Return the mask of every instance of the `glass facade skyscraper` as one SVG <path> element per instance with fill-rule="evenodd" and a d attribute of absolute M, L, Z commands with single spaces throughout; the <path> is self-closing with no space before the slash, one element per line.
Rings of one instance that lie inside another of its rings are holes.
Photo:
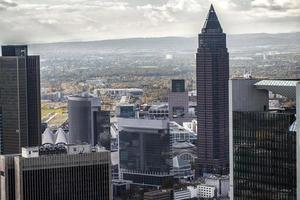
<path fill-rule="evenodd" d="M 297 167 L 299 170 L 299 156 L 297 153 L 299 146 L 296 132 L 298 132 L 299 116 L 297 112 L 300 101 L 295 97 L 299 96 L 300 88 L 300 83 L 296 80 L 270 80 L 246 79 L 236 78 L 229 81 L 230 95 L 229 94 L 230 103 L 230 178 L 230 199 L 235 200 L 272 200 L 276 199 L 285 200 L 294 200 L 299 199 L 299 179 L 297 182 Z M 279 107 L 270 109 L 269 106 L 271 96 L 273 101 L 281 102 Z M 274 94 L 285 95 L 279 98 L 270 94 L 271 91 Z M 287 105 L 286 102 L 293 102 Z"/>
<path fill-rule="evenodd" d="M 168 120 L 155 120 L 133 119 L 118 118 L 118 125 L 120 129 L 119 134 L 119 147 L 120 167 L 122 175 L 125 180 L 130 180 L 134 182 L 134 184 L 139 184 L 157 186 L 161 185 L 165 179 L 171 178 L 170 172 L 172 168 L 171 161 L 171 140 L 169 132 L 169 127 Z"/>
<path fill-rule="evenodd" d="M 41 144 L 41 112 L 40 89 L 40 61 L 39 56 L 29 56 L 27 46 L 25 45 L 9 45 L 7 46 L 2 46 L 2 56 L 0 59 L 0 107 L 2 107 L 2 121 L 3 127 L 1 145 L 1 153 L 19 153 L 21 146 L 35 146 Z"/>
<path fill-rule="evenodd" d="M 288 113 L 253 112 L 233 112 L 233 140 L 234 182 L 234 199 L 239 200 L 257 199 L 266 200 L 277 199 L 296 200 L 296 132 L 290 129 L 295 119 L 294 114 Z"/>
<path fill-rule="evenodd" d="M 160 130 L 156 133 L 150 133 L 146 131 L 144 132 L 142 131 L 136 132 L 120 131 L 119 141 L 120 143 L 120 163 L 122 168 L 129 170 L 134 170 L 148 172 L 170 172 L 170 166 L 167 162 L 170 157 L 170 136 L 168 130 Z"/>

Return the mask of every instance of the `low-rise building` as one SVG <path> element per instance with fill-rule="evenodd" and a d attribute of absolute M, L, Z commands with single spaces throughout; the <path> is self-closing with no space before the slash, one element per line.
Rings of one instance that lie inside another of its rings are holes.
<path fill-rule="evenodd" d="M 193 179 L 193 175 L 191 167 L 191 164 L 187 161 L 183 160 L 177 156 L 176 155 L 173 159 L 173 167 L 172 171 L 174 176 L 174 178 L 181 179 L 186 179 L 188 180 Z"/>
<path fill-rule="evenodd" d="M 182 190 L 178 190 L 174 191 L 174 200 L 184 200 L 189 199 L 191 198 L 191 194 L 189 190 L 187 189 L 180 189 Z"/>
<path fill-rule="evenodd" d="M 112 180 L 113 190 L 113 196 L 116 197 L 122 197 L 122 195 L 124 195 L 130 188 L 130 184 L 133 182 L 129 181 L 117 179 L 119 180 L 116 179 Z"/>
<path fill-rule="evenodd" d="M 217 197 L 228 197 L 229 192 L 230 188 L 229 181 L 229 176 L 223 175 L 225 176 L 211 175 L 205 178 L 205 183 L 206 185 L 210 185 L 215 187 L 217 191 Z"/>
<path fill-rule="evenodd" d="M 207 185 L 200 185 L 196 188 L 198 188 L 198 194 L 199 196 L 197 197 L 202 198 L 212 198 L 216 196 L 216 188 L 215 186 Z"/>
<path fill-rule="evenodd" d="M 157 191 L 152 191 L 144 193 L 144 200 L 173 200 L 173 195 L 171 194 L 173 194 L 172 190 L 155 190 Z"/>
<path fill-rule="evenodd" d="M 191 198 L 198 198 L 199 196 L 199 190 L 197 186 L 187 186 L 187 188 L 190 192 L 191 194 Z"/>

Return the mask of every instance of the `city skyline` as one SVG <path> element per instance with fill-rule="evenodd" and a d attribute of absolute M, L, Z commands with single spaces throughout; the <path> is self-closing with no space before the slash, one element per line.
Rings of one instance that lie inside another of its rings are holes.
<path fill-rule="evenodd" d="M 206 11 L 212 2 L 218 12 L 227 33 L 232 34 L 266 32 L 266 33 L 295 32 L 300 31 L 300 3 L 296 0 L 273 1 L 267 0 L 249 0 L 245 1 L 229 0 L 216 1 L 214 0 L 207 1 L 203 0 L 175 0 L 151 1 L 147 0 L 139 1 L 134 0 L 102 1 L 72 0 L 64 1 L 51 1 L 47 0 L 42 3 L 35 0 L 0 0 L 0 15 L 2 19 L 0 23 L 3 30 L 0 34 L 0 43 L 27 43 L 98 40 L 140 37 L 188 36 L 192 36 L 196 35 L 206 15 Z M 9 24 L 15 24 L 13 28 Z"/>

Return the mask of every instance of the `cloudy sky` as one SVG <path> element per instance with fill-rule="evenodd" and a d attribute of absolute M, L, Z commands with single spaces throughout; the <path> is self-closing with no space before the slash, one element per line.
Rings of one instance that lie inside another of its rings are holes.
<path fill-rule="evenodd" d="M 259 33 L 264 32 L 271 33 L 300 31 L 300 0 L 0 0 L 0 42 L 5 43 L 20 42 L 24 43 L 29 42 L 79 41 L 110 39 L 134 37 L 186 36 L 194 36 L 199 32 L 209 8 L 211 2 L 213 2 L 225 32 L 232 34 L 243 33 Z"/>

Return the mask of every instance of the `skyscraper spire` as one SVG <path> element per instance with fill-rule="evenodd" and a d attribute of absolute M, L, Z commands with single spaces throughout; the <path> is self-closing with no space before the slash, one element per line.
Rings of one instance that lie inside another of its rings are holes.
<path fill-rule="evenodd" d="M 213 5 L 211 3 L 211 6 L 208 13 L 206 20 L 202 29 L 202 33 L 211 32 L 216 32 L 220 33 L 223 32 L 222 28 L 219 22 L 218 18 L 214 9 Z"/>

